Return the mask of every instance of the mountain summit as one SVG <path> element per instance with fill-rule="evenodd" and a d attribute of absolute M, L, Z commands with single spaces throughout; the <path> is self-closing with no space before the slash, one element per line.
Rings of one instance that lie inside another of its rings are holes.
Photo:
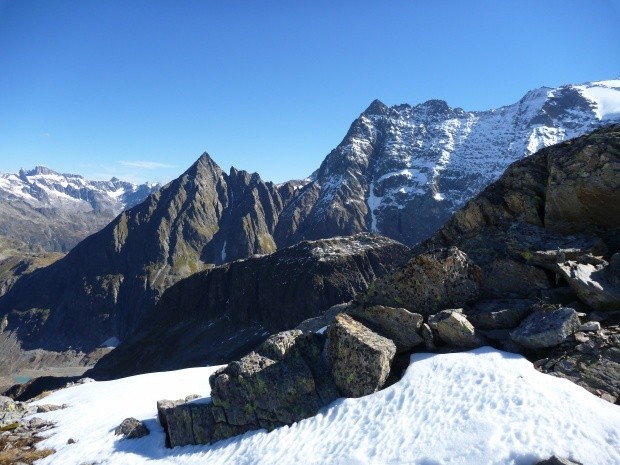
<path fill-rule="evenodd" d="M 620 121 L 620 80 L 609 80 L 554 88 L 541 88 L 529 92 L 517 103 L 497 109 L 471 112 L 449 107 L 445 101 L 431 100 L 415 106 L 403 105 L 388 107 L 376 99 L 353 123 L 344 139 L 325 159 L 312 181 L 302 189 L 298 198 L 285 209 L 276 230 L 277 244 L 367 231 L 378 232 L 412 246 L 428 237 L 468 200 L 500 176 L 510 163 L 550 145 L 584 134 L 602 125 Z"/>

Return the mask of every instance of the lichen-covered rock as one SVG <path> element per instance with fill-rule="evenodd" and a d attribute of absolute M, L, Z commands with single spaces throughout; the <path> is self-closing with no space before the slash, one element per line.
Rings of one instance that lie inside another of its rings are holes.
<path fill-rule="evenodd" d="M 499 329 L 511 329 L 516 327 L 525 317 L 531 313 L 533 305 L 537 303 L 534 299 L 500 299 L 498 300 L 490 300 L 480 301 L 475 304 L 473 309 L 465 311 L 467 318 L 476 328 L 488 330 Z"/>
<path fill-rule="evenodd" d="M 328 341 L 327 352 L 331 374 L 337 387 L 344 396 L 351 397 L 359 397 L 373 393 L 380 389 L 384 385 L 390 370 L 390 366 L 396 352 L 396 346 L 391 340 L 377 334 L 345 314 L 339 314 L 328 331 Z"/>
<path fill-rule="evenodd" d="M 418 255 L 409 261 L 404 267 L 388 276 L 379 279 L 372 284 L 366 294 L 355 299 L 367 305 L 382 305 L 396 307 L 403 307 L 413 312 L 427 316 L 446 308 L 462 306 L 478 296 L 481 277 L 481 269 L 471 261 L 464 252 L 455 247 L 450 247 Z"/>
<path fill-rule="evenodd" d="M 613 273 L 604 260 L 599 260 L 591 256 L 588 255 L 580 257 L 577 261 L 568 261 L 557 264 L 558 270 L 578 296 L 584 303 L 597 310 L 620 310 L 620 288 L 614 285 L 614 280 Z"/>
<path fill-rule="evenodd" d="M 121 424 L 114 430 L 115 435 L 121 435 L 128 439 L 135 439 L 143 437 L 151 433 L 144 423 L 132 417 L 123 420 Z"/>
<path fill-rule="evenodd" d="M 377 305 L 370 307 L 360 307 L 351 309 L 348 314 L 379 334 L 393 341 L 396 346 L 397 353 L 408 351 L 424 342 L 419 333 L 423 320 L 422 315 L 411 312 L 403 308 L 396 308 Z"/>
<path fill-rule="evenodd" d="M 438 335 L 443 341 L 449 345 L 459 347 L 474 348 L 483 346 L 486 342 L 484 337 L 477 333 L 474 327 L 462 313 L 462 309 L 447 309 L 429 317 L 428 323 L 431 328 L 436 331 Z"/>
<path fill-rule="evenodd" d="M 511 338 L 520 345 L 530 349 L 536 349 L 556 346 L 566 340 L 567 337 L 579 329 L 580 324 L 579 319 L 574 309 L 565 307 L 551 310 L 539 310 L 533 313 L 522 322 L 515 330 L 510 333 Z"/>
<path fill-rule="evenodd" d="M 215 425 L 211 402 L 186 402 L 182 400 L 171 401 L 169 400 L 162 400 L 157 402 L 158 418 L 160 423 L 164 429 L 166 436 L 166 443 L 167 447 L 172 447 L 188 445 L 209 444 L 212 440 L 214 435 Z"/>

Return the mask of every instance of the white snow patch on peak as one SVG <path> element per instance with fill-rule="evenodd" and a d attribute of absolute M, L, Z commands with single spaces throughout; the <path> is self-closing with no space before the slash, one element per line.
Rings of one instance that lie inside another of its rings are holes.
<path fill-rule="evenodd" d="M 377 393 L 357 399 L 339 399 L 313 417 L 271 432 L 255 431 L 211 445 L 165 449 L 163 429 L 157 421 L 156 400 L 183 398 L 190 394 L 210 395 L 208 377 L 219 367 L 199 368 L 142 375 L 113 381 L 89 383 L 60 390 L 33 404 L 68 404 L 68 408 L 37 415 L 57 425 L 37 447 L 55 449 L 56 453 L 39 461 L 38 465 L 77 465 L 88 462 L 121 465 L 179 465 L 208 464 L 247 465 L 277 463 L 281 465 L 405 464 L 513 465 L 534 463 L 554 455 L 596 465 L 617 465 L 620 461 L 620 407 L 601 400 L 569 381 L 540 373 L 523 357 L 486 348 L 463 353 L 412 355 L 410 367 L 399 382 Z M 130 441 L 114 436 L 114 430 L 128 416 L 147 422 L 151 435 Z M 74 439 L 75 444 L 67 444 L 68 437 Z"/>
<path fill-rule="evenodd" d="M 609 119 L 620 114 L 620 80 L 603 81 L 595 82 L 588 85 L 574 86 L 584 97 L 594 103 L 596 107 L 595 112 L 599 120 Z"/>
<path fill-rule="evenodd" d="M 100 347 L 109 348 L 115 348 L 121 343 L 120 339 L 115 336 L 112 336 L 101 344 L 100 343 Z"/>

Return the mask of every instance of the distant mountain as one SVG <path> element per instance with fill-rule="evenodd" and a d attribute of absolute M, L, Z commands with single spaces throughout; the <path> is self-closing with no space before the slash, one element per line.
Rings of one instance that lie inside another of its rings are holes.
<path fill-rule="evenodd" d="M 534 90 L 514 105 L 483 112 L 466 112 L 436 99 L 416 106 L 402 105 L 389 108 L 377 100 L 353 123 L 342 143 L 332 151 L 310 179 L 276 185 L 262 180 L 259 175 L 231 169 L 227 175 L 206 153 L 180 177 L 149 196 L 144 202 L 122 213 L 105 228 L 77 245 L 61 260 L 20 278 L 0 300 L 0 318 L 8 314 L 7 330 L 18 333 L 25 346 L 61 350 L 67 346 L 91 348 L 112 337 L 124 340 L 146 319 L 166 289 L 191 274 L 219 264 L 287 247 L 306 239 L 317 239 L 374 231 L 411 246 L 430 236 L 465 202 L 497 178 L 510 163 L 548 145 L 620 119 L 620 80 Z M 213 298 L 225 299 L 223 292 Z"/>
<path fill-rule="evenodd" d="M 378 232 L 412 246 L 433 234 L 457 209 L 501 175 L 509 164 L 540 149 L 591 131 L 600 126 L 620 121 L 620 79 L 554 88 L 542 88 L 528 92 L 519 102 L 498 109 L 471 112 L 449 107 L 445 101 L 433 100 L 414 106 L 404 105 L 388 107 L 376 99 L 353 123 L 343 141 L 329 154 L 313 177 L 281 214 L 275 233 L 276 244 L 289 244 L 301 240 L 352 234 L 364 231 Z"/>
<path fill-rule="evenodd" d="M 39 246 L 48 251 L 67 251 L 87 236 L 101 229 L 122 211 L 140 203 L 151 193 L 158 189 L 160 185 L 148 183 L 137 185 L 114 178 L 108 181 L 91 181 L 74 174 L 61 174 L 42 166 L 29 171 L 21 170 L 16 174 L 0 174 L 0 235 L 17 239 L 25 242 L 32 246 Z"/>

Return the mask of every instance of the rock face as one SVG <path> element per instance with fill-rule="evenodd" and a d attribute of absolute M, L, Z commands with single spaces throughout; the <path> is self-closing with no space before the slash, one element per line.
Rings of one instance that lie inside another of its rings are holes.
<path fill-rule="evenodd" d="M 436 331 L 439 337 L 447 344 L 452 346 L 468 348 L 474 348 L 484 346 L 486 341 L 481 335 L 477 333 L 473 325 L 468 321 L 466 316 L 462 314 L 462 309 L 455 309 L 457 310 L 447 309 L 429 317 L 428 321 L 429 327 Z"/>
<path fill-rule="evenodd" d="M 270 255 L 238 261 L 196 274 L 178 283 L 165 292 L 150 319 L 130 338 L 118 347 L 96 366 L 92 375 L 101 378 L 127 376 L 142 372 L 166 370 L 207 364 L 220 364 L 236 358 L 250 350 L 272 333 L 294 327 L 305 319 L 321 315 L 324 310 L 335 304 L 352 299 L 357 293 L 365 291 L 373 280 L 393 270 L 407 258 L 409 249 L 401 244 L 379 236 L 366 234 L 320 241 L 304 242 L 292 247 L 280 250 Z M 179 348 L 178 340 L 183 340 L 184 344 Z"/>
<path fill-rule="evenodd" d="M 326 158 L 296 199 L 284 209 L 276 231 L 276 242 L 290 242 L 368 231 L 381 233 L 409 245 L 414 245 L 430 236 L 472 197 L 498 178 L 512 162 L 563 140 L 584 134 L 601 125 L 620 121 L 618 114 L 601 111 L 607 104 L 592 97 L 602 90 L 611 94 L 619 91 L 620 81 L 615 80 L 552 89 L 542 88 L 529 92 L 517 103 L 500 109 L 481 112 L 471 112 L 449 107 L 445 101 L 433 100 L 415 106 L 403 105 L 388 107 L 379 101 L 374 101 L 351 126 L 345 138 Z M 608 174 L 597 180 L 592 189 L 576 189 L 572 195 L 584 197 L 576 206 L 588 201 L 588 195 L 597 197 L 597 202 L 607 202 L 592 190 L 614 181 L 611 169 Z M 592 166 L 576 164 L 566 167 L 561 163 L 558 168 L 558 190 L 563 188 L 561 173 Z M 558 213 L 571 202 L 557 201 Z"/>
<path fill-rule="evenodd" d="M 549 311 L 541 310 L 535 312 L 527 318 L 510 334 L 512 339 L 523 346 L 530 349 L 536 349 L 556 346 L 564 341 L 570 335 L 579 329 L 580 323 L 577 315 L 574 309 L 565 307 Z"/>
<path fill-rule="evenodd" d="M 47 252 L 67 252 L 83 239 L 101 229 L 123 211 L 140 203 L 150 194 L 159 189 L 160 185 L 148 183 L 137 185 L 114 178 L 108 181 L 91 181 L 74 174 L 62 174 L 41 166 L 30 171 L 22 170 L 15 174 L 0 174 L 0 235 L 23 241 L 32 247 L 40 247 Z"/>
<path fill-rule="evenodd" d="M 328 330 L 328 336 L 329 344 L 327 350 L 331 373 L 338 388 L 346 397 L 359 397 L 373 393 L 383 386 L 389 373 L 392 360 L 396 352 L 396 346 L 392 341 L 375 333 L 345 314 L 341 314 L 336 317 L 335 321 Z"/>
<path fill-rule="evenodd" d="M 481 271 L 463 252 L 455 247 L 451 247 L 420 254 L 411 259 L 406 266 L 390 275 L 376 281 L 364 295 L 359 297 L 358 301 L 366 305 L 376 304 L 397 307 L 401 306 L 411 311 L 427 316 L 443 309 L 459 307 L 474 299 L 478 296 Z"/>

